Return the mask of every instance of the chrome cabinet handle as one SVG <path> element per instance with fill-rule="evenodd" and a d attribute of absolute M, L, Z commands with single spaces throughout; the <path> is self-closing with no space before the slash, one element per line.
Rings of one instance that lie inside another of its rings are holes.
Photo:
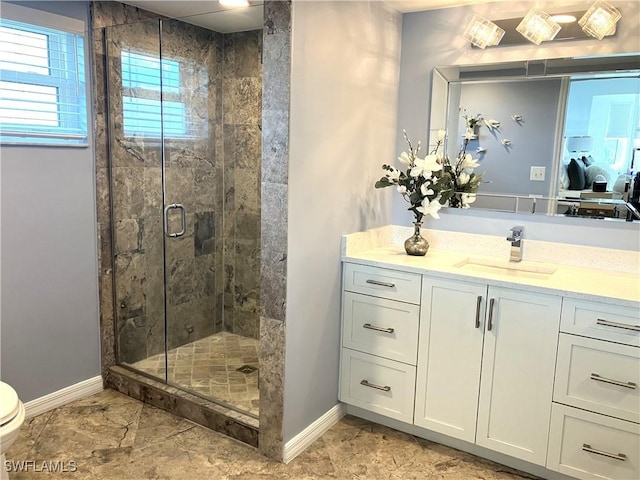
<path fill-rule="evenodd" d="M 372 325 L 369 323 L 365 323 L 364 325 L 363 323 L 363 328 L 377 331 L 390 334 L 394 333 L 394 328 L 388 328 L 380 327 Z"/>
<path fill-rule="evenodd" d="M 596 322 L 598 325 L 607 326 L 624 329 L 640 332 L 640 325 L 635 325 L 616 322 L 598 318 Z"/>
<path fill-rule="evenodd" d="M 482 300 L 483 296 L 478 296 L 477 299 L 476 313 L 475 322 L 475 328 L 480 328 L 480 312 Z"/>
<path fill-rule="evenodd" d="M 186 231 L 186 212 L 184 206 L 181 204 L 170 204 L 165 207 L 164 212 L 164 227 L 165 235 L 169 237 L 176 238 L 184 235 Z M 180 210 L 181 216 L 181 231 L 173 233 L 169 233 L 169 222 L 168 215 L 170 210 L 175 209 Z"/>
<path fill-rule="evenodd" d="M 627 461 L 627 456 L 621 453 L 615 454 L 600 450 L 592 448 L 591 445 L 584 443 L 581 450 L 588 452 L 603 456 L 614 459 L 622 461 Z"/>
<path fill-rule="evenodd" d="M 487 328 L 488 331 L 491 331 L 493 327 L 493 313 L 495 301 L 494 297 L 490 299 L 489 308 L 489 314 Z"/>
<path fill-rule="evenodd" d="M 391 386 L 383 386 L 370 383 L 365 379 L 363 379 L 360 383 L 361 385 L 380 390 L 387 392 L 391 391 Z"/>
<path fill-rule="evenodd" d="M 371 279 L 367 279 L 366 282 L 367 284 L 371 284 L 379 286 L 385 286 L 383 287 L 394 288 L 396 285 L 394 283 L 384 282 L 376 280 Z"/>
<path fill-rule="evenodd" d="M 601 382 L 615 385 L 631 389 L 637 389 L 637 384 L 633 382 L 624 382 L 604 377 L 600 376 L 600 375 L 595 373 L 591 373 L 590 378 L 593 380 Z"/>

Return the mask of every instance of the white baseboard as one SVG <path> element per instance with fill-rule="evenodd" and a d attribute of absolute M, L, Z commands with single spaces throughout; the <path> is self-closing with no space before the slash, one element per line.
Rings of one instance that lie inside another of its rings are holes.
<path fill-rule="evenodd" d="M 288 463 L 301 453 L 326 432 L 343 418 L 346 414 L 346 405 L 339 403 L 333 407 L 284 445 L 283 454 L 283 462 Z"/>
<path fill-rule="evenodd" d="M 66 404 L 103 391 L 103 380 L 101 376 L 97 376 L 64 388 L 33 400 L 25 403 L 26 418 L 30 418 Z"/>

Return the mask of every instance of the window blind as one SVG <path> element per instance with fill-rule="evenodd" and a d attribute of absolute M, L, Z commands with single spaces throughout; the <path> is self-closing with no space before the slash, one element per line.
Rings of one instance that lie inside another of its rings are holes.
<path fill-rule="evenodd" d="M 0 139 L 1 143 L 87 145 L 87 118 L 84 39 L 78 34 L 1 18 L 0 23 Z"/>
<path fill-rule="evenodd" d="M 121 54 L 123 125 L 125 135 L 129 137 L 137 136 L 153 138 L 208 138 L 208 115 L 196 115 L 196 108 L 188 100 L 194 92 L 183 92 L 188 89 L 183 85 L 184 69 L 191 75 L 191 67 L 186 60 L 162 59 L 156 54 L 122 49 Z M 206 86 L 204 96 L 205 102 L 207 97 Z"/>

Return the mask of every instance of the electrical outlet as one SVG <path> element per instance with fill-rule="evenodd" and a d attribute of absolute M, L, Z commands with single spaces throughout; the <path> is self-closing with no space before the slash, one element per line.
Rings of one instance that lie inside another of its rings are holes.
<path fill-rule="evenodd" d="M 532 166 L 530 170 L 530 180 L 533 181 L 545 181 L 546 167 L 542 166 Z"/>

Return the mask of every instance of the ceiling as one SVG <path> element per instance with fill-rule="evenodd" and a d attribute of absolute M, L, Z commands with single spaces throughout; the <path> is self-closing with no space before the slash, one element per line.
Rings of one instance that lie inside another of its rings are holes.
<path fill-rule="evenodd" d="M 175 0 L 171 1 L 161 0 L 123 0 L 124 3 L 172 18 L 180 18 L 187 22 L 216 31 L 224 33 L 252 30 L 262 28 L 263 23 L 262 0 L 250 0 L 250 7 L 238 9 L 231 9 L 221 6 L 217 0 Z M 403 13 L 491 2 L 501 0 L 381 0 L 386 4 Z M 292 0 L 295 1 L 310 1 L 308 0 Z"/>
<path fill-rule="evenodd" d="M 221 6 L 217 0 L 196 1 L 180 0 L 167 1 L 163 0 L 122 0 L 122 2 L 131 5 L 156 13 L 172 18 L 179 18 L 189 23 L 222 33 L 227 33 L 260 29 L 263 25 L 263 0 L 251 0 L 249 7 L 236 9 L 232 9 Z"/>

